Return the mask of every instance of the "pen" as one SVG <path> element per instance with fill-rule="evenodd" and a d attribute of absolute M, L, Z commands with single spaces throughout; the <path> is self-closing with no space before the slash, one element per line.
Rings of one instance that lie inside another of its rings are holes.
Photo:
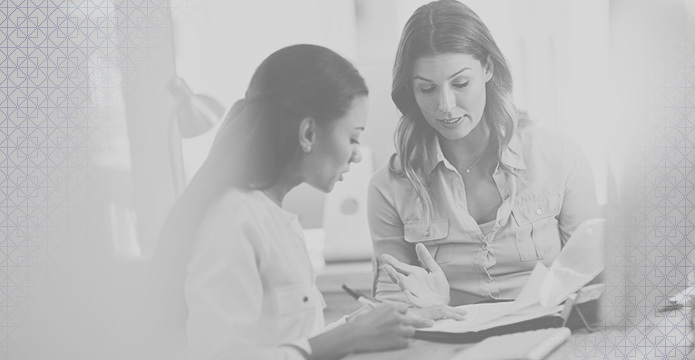
<path fill-rule="evenodd" d="M 367 297 L 357 290 L 354 290 L 348 287 L 344 284 L 342 286 L 343 290 L 349 294 L 351 296 L 357 301 L 362 304 L 370 307 L 371 308 L 377 307 L 377 303 Z"/>

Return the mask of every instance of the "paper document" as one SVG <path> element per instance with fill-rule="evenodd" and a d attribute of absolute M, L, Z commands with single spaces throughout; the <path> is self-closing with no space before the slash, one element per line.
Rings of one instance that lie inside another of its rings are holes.
<path fill-rule="evenodd" d="M 540 302 L 544 307 L 551 308 L 565 301 L 567 297 L 576 292 L 602 272 L 605 266 L 604 261 L 604 245 L 605 219 L 591 219 L 581 223 L 567 242 L 560 253 L 551 266 L 545 279 L 540 289 Z"/>
<path fill-rule="evenodd" d="M 447 320 L 436 321 L 432 327 L 428 328 L 418 329 L 419 331 L 446 332 L 457 333 L 483 330 L 489 328 L 515 323 L 557 313 L 562 310 L 562 306 L 551 309 L 545 309 L 540 305 L 538 293 L 549 270 L 542 263 L 538 262 L 524 287 L 515 301 L 487 304 L 477 304 L 460 306 L 456 308 L 467 310 L 466 320 L 461 321 Z"/>
<path fill-rule="evenodd" d="M 549 269 L 544 266 L 541 262 L 537 262 L 526 283 L 515 300 L 511 302 L 466 305 L 457 307 L 468 311 L 466 319 L 461 321 L 449 320 L 436 321 L 432 327 L 417 330 L 423 332 L 440 332 L 459 333 L 479 331 L 505 325 L 513 324 L 549 315 L 558 314 L 563 310 L 564 305 L 559 305 L 566 300 L 568 296 L 578 291 L 600 273 L 604 269 L 603 244 L 605 219 L 592 219 L 583 222 L 579 225 Z"/>

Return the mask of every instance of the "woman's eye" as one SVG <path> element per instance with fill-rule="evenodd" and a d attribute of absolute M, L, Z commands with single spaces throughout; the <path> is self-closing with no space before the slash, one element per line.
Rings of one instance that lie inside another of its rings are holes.
<path fill-rule="evenodd" d="M 469 83 L 467 80 L 466 82 L 462 83 L 458 83 L 451 85 L 454 87 L 458 89 L 461 89 L 467 87 Z"/>
<path fill-rule="evenodd" d="M 428 87 L 420 87 L 420 91 L 423 93 L 431 93 L 435 90 L 435 86 L 430 86 Z"/>

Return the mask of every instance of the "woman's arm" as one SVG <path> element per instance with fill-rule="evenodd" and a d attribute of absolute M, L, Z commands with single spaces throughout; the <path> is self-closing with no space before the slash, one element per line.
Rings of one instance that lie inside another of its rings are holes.
<path fill-rule="evenodd" d="M 189 357 L 195 359 L 232 359 L 237 358 L 270 360 L 281 359 L 303 359 L 303 353 L 291 342 L 274 347 L 261 348 L 254 344 L 252 335 L 262 318 L 262 306 L 264 299 L 263 276 L 259 266 L 263 263 L 264 249 L 254 224 L 244 220 L 244 214 L 238 211 L 234 214 L 226 214 L 206 225 L 194 248 L 187 272 L 185 291 L 189 314 L 186 327 Z M 400 304 L 380 306 L 364 314 L 356 316 L 352 321 L 320 334 L 308 340 L 312 351 L 309 359 L 338 359 L 350 353 L 392 349 L 406 346 L 416 327 L 432 326 L 432 321 L 407 313 L 407 306 Z"/>
<path fill-rule="evenodd" d="M 408 346 L 408 339 L 415 333 L 415 328 L 432 326 L 434 321 L 406 313 L 408 309 L 406 304 L 382 304 L 381 305 L 365 313 L 355 316 L 350 322 L 340 325 L 309 340 L 312 350 L 311 359 L 339 359 L 349 354 L 356 353 L 388 350 L 402 348 Z"/>
<path fill-rule="evenodd" d="M 565 191 L 561 211 L 559 215 L 558 222 L 561 238 L 561 242 L 563 246 L 574 232 L 580 223 L 588 219 L 597 218 L 601 217 L 597 202 L 595 186 L 595 182 L 591 168 L 585 156 L 578 143 L 568 137 L 563 142 L 563 163 L 565 183 Z"/>
<path fill-rule="evenodd" d="M 383 174 L 384 168 L 374 176 L 370 182 L 368 193 L 368 219 L 373 242 L 374 256 L 373 292 L 376 299 L 381 301 L 406 302 L 405 298 L 398 286 L 390 278 L 383 268 L 384 262 L 380 257 L 384 254 L 389 254 L 402 263 L 413 265 L 417 264 L 417 256 L 413 247 L 404 240 L 403 222 L 396 210 L 395 203 L 391 193 L 387 191 L 388 185 L 388 175 Z"/>
<path fill-rule="evenodd" d="M 238 358 L 239 354 L 250 359 L 281 359 L 297 357 L 296 350 L 284 346 L 264 349 L 254 348 L 248 339 L 250 331 L 253 331 L 261 317 L 264 294 L 262 278 L 257 263 L 260 255 L 257 236 L 252 226 L 244 226 L 243 214 L 238 211 L 222 219 L 222 215 L 207 224 L 196 241 L 187 271 L 185 290 L 188 312 L 186 327 L 189 357 L 193 359 L 223 359 Z"/>

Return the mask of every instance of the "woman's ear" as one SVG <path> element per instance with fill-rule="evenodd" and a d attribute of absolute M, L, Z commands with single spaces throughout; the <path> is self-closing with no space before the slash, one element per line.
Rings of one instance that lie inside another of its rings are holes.
<path fill-rule="evenodd" d="M 301 120 L 299 127 L 299 143 L 300 147 L 305 154 L 311 152 L 314 142 L 316 138 L 316 121 L 312 118 L 308 117 Z"/>
<path fill-rule="evenodd" d="M 487 82 L 491 79 L 492 79 L 494 72 L 494 63 L 489 55 L 488 54 L 485 64 L 485 82 Z"/>

